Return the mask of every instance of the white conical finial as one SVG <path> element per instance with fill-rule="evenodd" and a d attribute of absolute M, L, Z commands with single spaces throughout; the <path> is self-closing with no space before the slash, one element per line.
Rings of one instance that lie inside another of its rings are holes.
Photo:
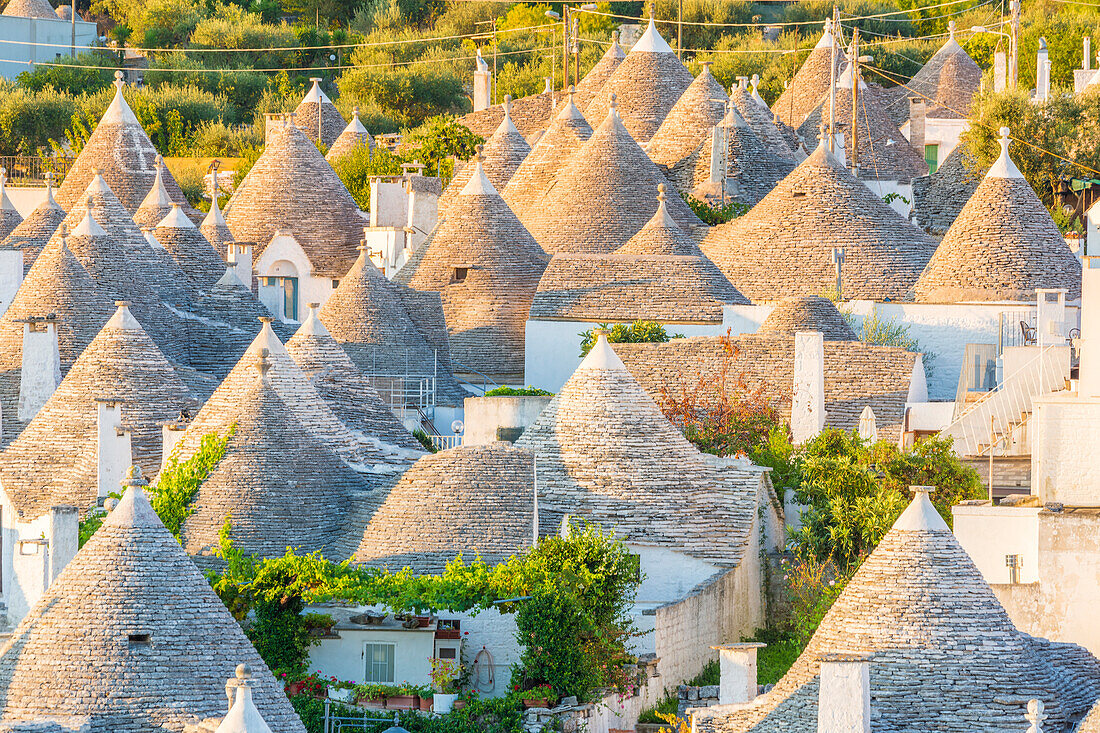
<path fill-rule="evenodd" d="M 950 40 L 955 40 L 956 23 L 953 19 L 948 23 L 948 27 Z"/>
<path fill-rule="evenodd" d="M 914 498 L 910 504 L 902 513 L 893 525 L 893 529 L 908 531 L 934 531 L 951 532 L 946 523 L 931 502 L 930 494 L 937 489 L 933 486 L 914 485 L 909 487 L 914 494 Z"/>
<path fill-rule="evenodd" d="M 489 180 L 484 170 L 483 163 L 484 157 L 482 144 L 476 147 L 477 153 L 474 162 L 475 167 L 473 173 L 459 194 L 463 196 L 480 195 L 497 195 L 498 192 Z"/>
<path fill-rule="evenodd" d="M 357 121 L 359 120 L 360 112 L 360 107 L 358 104 L 353 107 L 353 119 Z"/>
<path fill-rule="evenodd" d="M 45 173 L 47 189 L 47 202 L 51 205 L 56 205 L 56 201 L 54 200 L 53 189 L 53 183 L 55 175 L 52 171 Z"/>
<path fill-rule="evenodd" d="M 504 115 L 506 119 L 510 119 L 510 115 L 512 107 L 512 99 L 511 95 L 505 95 L 504 104 L 503 102 Z"/>
<path fill-rule="evenodd" d="M 618 119 L 618 113 L 617 109 L 618 105 L 617 98 L 617 94 L 612 93 L 610 97 L 609 110 L 609 114 Z"/>
<path fill-rule="evenodd" d="M 1023 178 L 1022 174 L 1012 160 L 1008 152 L 1010 141 L 1010 130 L 1007 126 L 999 129 L 1000 137 L 999 143 L 1001 148 L 999 156 L 985 176 L 988 178 Z"/>
<path fill-rule="evenodd" d="M 1027 712 L 1024 718 L 1031 724 L 1025 733 L 1042 733 L 1042 724 L 1048 717 L 1045 713 L 1045 707 L 1043 701 L 1036 699 L 1031 699 L 1027 705 Z"/>
<path fill-rule="evenodd" d="M 253 687 L 255 683 L 252 678 L 252 669 L 247 665 L 242 664 L 237 667 L 235 674 L 235 679 L 231 679 L 227 685 L 227 691 L 235 687 L 236 691 L 235 699 L 229 711 L 216 729 L 215 733 L 272 733 L 270 729 L 255 706 L 252 696 Z"/>
<path fill-rule="evenodd" d="M 116 70 L 114 74 L 115 79 L 114 84 L 119 93 L 125 85 L 124 77 L 124 73 L 120 70 Z"/>

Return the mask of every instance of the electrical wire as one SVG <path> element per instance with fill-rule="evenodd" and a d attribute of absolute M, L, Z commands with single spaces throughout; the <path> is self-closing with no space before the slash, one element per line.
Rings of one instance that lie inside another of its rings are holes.
<path fill-rule="evenodd" d="M 1100 8 L 1100 4 L 1095 3 L 1083 2 L 1080 0 L 1052 0 L 1055 2 L 1064 4 L 1077 5 L 1089 7 Z"/>

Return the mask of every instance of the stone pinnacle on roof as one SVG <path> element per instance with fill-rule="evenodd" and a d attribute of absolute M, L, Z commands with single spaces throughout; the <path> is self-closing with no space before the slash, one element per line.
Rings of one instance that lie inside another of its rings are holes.
<path fill-rule="evenodd" d="M 256 707 L 252 697 L 253 673 L 251 667 L 246 664 L 239 664 L 236 669 L 234 678 L 229 681 L 235 691 L 231 708 L 213 733 L 272 733 L 271 729 L 267 724 Z"/>
<path fill-rule="evenodd" d="M 504 105 L 504 118 L 497 129 L 484 145 L 483 169 L 490 182 L 497 191 L 503 190 L 523 161 L 531 151 L 531 147 L 513 123 L 510 114 L 512 99 L 510 95 L 506 95 Z M 474 166 L 467 162 L 455 175 L 444 191 L 440 201 L 440 211 L 450 205 L 459 192 L 463 189 L 473 174 Z"/>
<path fill-rule="evenodd" d="M 153 185 L 133 216 L 134 222 L 140 227 L 155 227 L 171 210 L 174 202 L 169 195 L 162 178 L 162 173 L 165 169 L 162 156 L 158 154 L 155 159 L 156 175 Z"/>
<path fill-rule="evenodd" d="M 451 354 L 455 361 L 504 383 L 522 375 L 524 368 L 525 325 L 532 299 L 548 260 L 546 254 L 501 197 L 486 175 L 479 151 L 472 174 L 459 194 L 452 201 L 433 232 L 393 280 L 418 290 L 439 292 L 447 324 Z"/>
<path fill-rule="evenodd" d="M 235 241 L 223 215 L 218 200 L 218 190 L 215 184 L 214 193 L 211 202 L 211 208 L 201 223 L 199 230 L 219 253 L 226 251 L 226 245 Z"/>
<path fill-rule="evenodd" d="M 65 212 L 55 201 L 53 195 L 53 172 L 46 173 L 47 193 L 45 200 L 35 208 L 27 218 L 19 223 L 0 243 L 0 250 L 21 250 L 23 254 L 23 266 L 24 276 L 28 273 L 36 258 L 65 217 Z"/>
<path fill-rule="evenodd" d="M 257 706 L 275 733 L 305 733 L 284 692 L 239 626 L 150 506 L 141 472 L 135 467 L 128 473 L 122 498 L 87 542 L 52 583 L 0 652 L 0 685 L 5 690 L 0 715 L 6 722 L 85 716 L 90 731 L 141 733 L 154 730 L 179 731 L 204 719 L 226 714 L 226 679 L 241 660 L 254 670 L 250 685 Z"/>
<path fill-rule="evenodd" d="M 769 152 L 778 157 L 794 161 L 796 156 L 774 120 L 775 116 L 770 110 L 742 85 L 740 83 L 729 91 L 731 100 L 737 108 L 738 112 Z"/>
<path fill-rule="evenodd" d="M 826 19 L 824 31 L 821 38 L 786 88 L 772 106 L 772 109 L 784 123 L 796 128 L 800 127 L 809 113 L 820 103 L 822 96 L 828 94 L 831 81 L 831 57 L 834 40 L 831 19 Z M 846 56 L 838 44 L 836 52 L 836 61 L 838 70 L 844 65 Z"/>
<path fill-rule="evenodd" d="M 599 119 L 607 114 L 612 95 L 618 95 L 623 123 L 637 142 L 646 143 L 655 134 L 666 116 L 693 81 L 692 75 L 675 55 L 656 29 L 652 17 L 647 30 L 607 80 L 584 111 L 588 119 Z"/>
<path fill-rule="evenodd" d="M 575 101 L 579 109 L 586 109 L 594 96 L 599 93 L 605 83 L 626 57 L 626 53 L 619 43 L 619 31 L 613 31 L 611 35 L 611 43 L 607 50 L 600 59 L 579 82 L 576 86 L 577 95 Z"/>
<path fill-rule="evenodd" d="M 211 288 L 225 275 L 226 263 L 206 238 L 186 215 L 178 205 L 173 204 L 167 215 L 156 225 L 155 237 L 178 263 L 192 287 L 201 292 L 206 292 Z"/>
<path fill-rule="evenodd" d="M 853 175 L 821 143 L 816 150 L 744 216 L 712 229 L 700 244 L 703 251 L 749 299 L 767 299 L 796 295 L 818 295 L 836 287 L 836 272 L 830 256 L 834 247 L 845 247 L 846 257 L 842 272 L 844 298 L 905 299 L 936 248 L 934 242 L 899 215 Z"/>
<path fill-rule="evenodd" d="M 949 38 L 913 77 L 907 85 L 911 91 L 928 99 L 927 118 L 964 118 L 969 114 L 971 103 L 981 84 L 982 70 L 955 39 L 955 20 L 949 23 Z"/>
<path fill-rule="evenodd" d="M 796 662 L 772 690 L 746 706 L 709 708 L 694 720 L 701 733 L 771 733 L 817 729 L 820 659 L 827 654 L 856 649 L 872 653 L 870 695 L 876 730 L 907 731 L 1017 731 L 1022 702 L 1039 697 L 1044 703 L 1052 730 L 1069 731 L 1100 693 L 1100 662 L 1075 644 L 1053 643 L 1020 632 L 929 499 L 928 487 L 914 487 L 915 497 L 841 592 Z"/>
<path fill-rule="evenodd" d="M 321 77 L 311 77 L 312 86 L 294 112 L 293 122 L 310 140 L 319 140 L 326 146 L 332 146 L 344 129 L 347 124 L 329 98 L 319 86 Z"/>
<path fill-rule="evenodd" d="M 574 102 L 576 95 L 571 86 L 568 100 L 515 172 L 501 193 L 511 209 L 521 218 L 529 206 L 536 202 L 553 183 L 560 170 L 568 160 L 592 134 L 592 129 Z"/>
<path fill-rule="evenodd" d="M 1009 128 L 1001 128 L 1000 154 L 944 236 L 914 289 L 917 299 L 926 302 L 944 302 L 1034 300 L 1036 288 L 1066 288 L 1068 300 L 1078 298 L 1080 293 L 1081 264 L 1069 248 L 1049 212 L 1013 162 L 1009 153 Z"/>
<path fill-rule="evenodd" d="M 627 131 L 618 115 L 617 101 L 613 96 L 606 118 L 559 172 L 552 187 L 525 212 L 522 221 L 545 251 L 609 253 L 623 245 L 648 222 L 656 209 L 657 186 L 669 181 Z M 677 195 L 668 204 L 669 214 L 688 231 L 703 225 L 683 200 Z"/>
<path fill-rule="evenodd" d="M 793 171 L 797 164 L 790 158 L 775 155 L 755 133 L 740 113 L 736 105 L 732 105 L 718 128 L 727 147 L 724 152 L 725 172 L 725 196 L 752 207 L 774 189 L 778 182 Z M 704 140 L 700 146 L 693 170 L 682 170 L 677 173 L 684 181 L 681 185 L 693 185 L 697 196 L 708 195 L 712 198 L 719 198 L 722 192 L 712 180 L 711 156 L 715 153 L 711 140 Z"/>
<path fill-rule="evenodd" d="M 673 426 L 616 355 L 603 333 L 569 380 L 514 445 L 536 454 L 540 508 L 557 515 L 571 514 L 599 524 L 630 543 L 669 548 L 718 565 L 736 565 L 743 554 L 755 509 L 758 481 L 746 471 L 741 477 L 746 484 L 714 491 L 723 480 L 716 469 Z M 705 513 L 693 504 L 707 495 Z"/>
<path fill-rule="evenodd" d="M 703 256 L 694 240 L 681 229 L 668 213 L 666 189 L 665 184 L 659 184 L 657 197 L 658 205 L 657 210 L 648 223 L 633 237 L 615 252 L 619 254 L 672 255 L 689 256 Z"/>
<path fill-rule="evenodd" d="M 334 163 L 339 158 L 359 147 L 365 147 L 369 150 L 374 148 L 374 140 L 360 120 L 359 114 L 360 108 L 355 105 L 352 119 L 329 148 L 326 158 L 330 163 Z"/>
<path fill-rule="evenodd" d="M 136 212 L 152 186 L 158 171 L 156 163 L 157 151 L 123 96 L 124 81 L 118 71 L 115 84 L 116 88 L 115 96 L 65 178 L 57 194 L 58 203 L 67 210 L 72 209 L 100 168 L 106 181 L 129 214 Z M 169 171 L 162 172 L 164 187 L 173 201 L 185 207 L 190 215 L 190 207 L 181 189 Z"/>

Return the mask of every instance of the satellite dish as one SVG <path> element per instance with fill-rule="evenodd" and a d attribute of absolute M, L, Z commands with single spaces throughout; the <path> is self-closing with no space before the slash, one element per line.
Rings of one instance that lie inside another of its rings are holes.
<path fill-rule="evenodd" d="M 451 424 L 451 429 L 454 434 L 462 434 L 464 430 L 464 424 L 462 420 L 455 419 Z"/>

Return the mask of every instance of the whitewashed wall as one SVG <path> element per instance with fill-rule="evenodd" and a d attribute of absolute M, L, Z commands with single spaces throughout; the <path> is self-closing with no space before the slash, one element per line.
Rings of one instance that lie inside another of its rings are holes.
<path fill-rule="evenodd" d="M 1009 582 L 1009 571 L 1005 561 L 1005 555 L 1019 555 L 1021 560 L 1019 582 L 1032 583 L 1039 581 L 1038 544 L 1038 507 L 964 506 L 959 505 L 952 508 L 954 534 L 980 571 L 987 582 L 991 584 Z"/>
<path fill-rule="evenodd" d="M 34 70 L 33 62 L 55 62 L 59 56 L 69 56 L 71 51 L 72 33 L 72 22 L 61 19 L 0 16 L 0 46 L 4 46 L 0 58 L 0 76 L 14 80 L 21 72 Z M 76 42 L 77 54 L 87 50 L 97 39 L 96 24 L 78 19 L 76 23 Z"/>
<path fill-rule="evenodd" d="M 1032 493 L 1037 494 L 1043 502 L 1058 502 L 1072 506 L 1100 507 L 1100 462 L 1090 448 L 1100 443 L 1100 397 L 1080 397 L 1074 393 L 1063 392 L 1044 396 L 1034 400 L 1035 409 L 1032 419 Z"/>
<path fill-rule="evenodd" d="M 7 622 L 13 627 L 21 621 L 77 552 L 79 536 L 77 508 L 63 506 L 53 507 L 46 514 L 24 523 L 16 521 L 17 514 L 5 492 L 0 492 L 0 506 L 3 518 L 2 535 L 2 599 L 7 608 Z M 32 540 L 20 549 L 19 540 Z"/>

